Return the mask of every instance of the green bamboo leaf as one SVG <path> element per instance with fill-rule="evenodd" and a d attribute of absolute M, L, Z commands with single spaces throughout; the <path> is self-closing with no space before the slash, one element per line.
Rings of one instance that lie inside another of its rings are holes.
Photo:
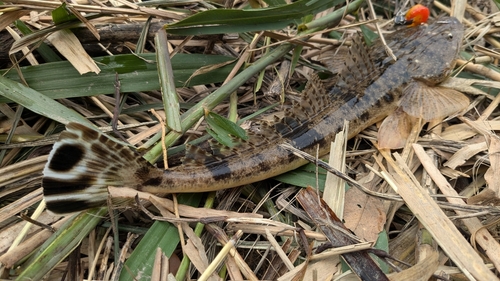
<path fill-rule="evenodd" d="M 284 0 L 265 0 L 264 2 L 268 4 L 270 7 L 274 7 L 284 5 L 285 5 L 288 3 Z"/>
<path fill-rule="evenodd" d="M 166 116 L 167 127 L 172 130 L 179 132 L 181 132 L 180 113 L 180 107 L 175 86 L 171 60 L 169 51 L 168 50 L 167 33 L 163 30 L 159 30 L 155 36 L 155 40 L 158 68 L 158 73 L 160 80 L 162 99 Z"/>
<path fill-rule="evenodd" d="M 368 46 L 371 46 L 374 41 L 379 37 L 378 34 L 371 30 L 369 28 L 364 25 L 360 25 L 360 28 L 364 39 Z"/>
<path fill-rule="evenodd" d="M 209 125 L 213 128 L 215 128 L 219 129 L 223 131 L 227 134 L 229 134 L 242 139 L 247 140 L 248 138 L 244 129 L 243 129 L 235 123 L 226 118 L 223 117 L 213 112 L 209 112 L 205 117 L 205 119 Z"/>
<path fill-rule="evenodd" d="M 494 3 L 497 7 L 497 9 L 500 9 L 500 0 L 495 0 L 493 1 Z"/>
<path fill-rule="evenodd" d="M 96 208 L 80 214 L 73 219 L 71 219 L 58 229 L 40 248 L 33 256 L 30 261 L 26 262 L 28 266 L 24 268 L 16 280 L 42 280 L 45 275 L 61 262 L 64 258 L 70 254 L 73 250 L 89 232 L 93 230 L 102 219 L 107 212 L 107 208 Z"/>
<path fill-rule="evenodd" d="M 129 281 L 138 280 L 137 277 L 142 276 L 142 280 L 147 280 L 147 276 L 151 276 L 155 256 L 154 254 L 157 248 L 161 248 L 164 254 L 170 257 L 175 249 L 176 249 L 179 242 L 178 229 L 174 226 L 167 222 L 156 221 L 141 240 L 128 259 L 125 263 L 124 270 L 121 272 L 119 280 L 122 281 Z M 183 194 L 178 197 L 179 203 L 192 206 L 198 206 L 203 194 L 197 194 Z M 132 273 L 136 276 L 131 276 Z"/>
<path fill-rule="evenodd" d="M 234 143 L 232 139 L 229 135 L 224 133 L 224 131 L 220 132 L 220 131 L 216 129 L 214 130 L 210 128 L 206 128 L 207 133 L 211 136 L 218 142 L 228 147 L 233 147 L 237 144 L 235 143 Z"/>
<path fill-rule="evenodd" d="M 186 35 L 207 34 L 236 33 L 265 30 L 270 30 L 281 29 L 294 22 L 300 22 L 302 17 L 322 11 L 344 2 L 341 0 L 300 0 L 294 3 L 277 7 L 246 10 L 228 9 L 221 9 L 204 11 L 180 21 L 166 26 L 166 31 L 173 34 Z"/>
<path fill-rule="evenodd" d="M 0 95 L 19 104 L 36 113 L 64 124 L 71 122 L 76 122 L 93 127 L 92 123 L 72 109 L 71 109 L 36 91 L 17 82 L 4 77 L 0 75 Z"/>
<path fill-rule="evenodd" d="M 387 253 L 389 253 L 389 240 L 388 233 L 384 230 L 379 233 L 376 243 L 375 242 L 374 248 L 377 249 L 381 250 Z M 372 254 L 370 254 L 378 264 L 382 271 L 387 274 L 390 272 L 388 264 L 382 259 Z"/>
<path fill-rule="evenodd" d="M 324 189 L 326 178 L 326 172 L 323 168 L 318 168 L 318 172 L 316 172 L 317 167 L 311 163 L 294 170 L 274 177 L 274 179 L 279 181 L 285 183 L 297 186 L 304 187 L 312 186 L 314 187 L 318 186 L 319 189 L 322 190 Z"/>
<path fill-rule="evenodd" d="M 150 30 L 151 22 L 152 21 L 154 17 L 152 16 L 150 16 L 144 24 L 139 37 L 136 44 L 136 48 L 135 53 L 137 54 L 144 53 L 145 47 L 147 43 L 148 39 L 147 41 L 148 31 Z"/>
<path fill-rule="evenodd" d="M 55 24 L 60 24 L 66 22 L 77 20 L 77 17 L 73 14 L 68 11 L 66 5 L 66 3 L 63 3 L 62 5 L 52 11 L 52 18 Z"/>
<path fill-rule="evenodd" d="M 233 122 L 213 112 L 209 112 L 205 117 L 206 122 L 209 126 L 206 130 L 210 135 L 220 143 L 224 145 L 229 147 L 233 147 L 237 144 L 230 135 L 232 135 L 242 139 L 248 139 L 248 137 L 243 129 Z"/>
<path fill-rule="evenodd" d="M 22 74 L 31 88 L 53 99 L 89 96 L 114 93 L 114 84 L 116 72 L 121 82 L 121 92 L 149 91 L 160 89 L 155 54 L 142 54 L 138 56 L 129 54 L 94 58 L 102 71 L 99 75 L 91 73 L 80 75 L 69 62 L 56 62 L 33 66 L 21 67 Z M 224 80 L 232 69 L 235 64 L 230 64 L 209 72 L 192 77 L 193 73 L 202 67 L 219 64 L 234 60 L 234 58 L 225 56 L 196 54 L 177 54 L 171 60 L 175 78 L 176 87 L 188 86 L 220 82 Z M 22 82 L 15 71 L 0 70 L 0 75 L 15 81 Z M 10 99 L 0 97 L 0 103 L 12 101 Z"/>

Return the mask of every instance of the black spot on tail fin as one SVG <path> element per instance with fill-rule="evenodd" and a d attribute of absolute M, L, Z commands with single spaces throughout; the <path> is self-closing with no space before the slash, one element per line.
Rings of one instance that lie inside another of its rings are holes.
<path fill-rule="evenodd" d="M 135 187 L 141 184 L 138 175 L 138 171 L 157 170 L 127 146 L 114 141 L 95 130 L 76 123 L 69 123 L 59 139 L 54 145 L 43 173 L 42 185 L 44 190 L 44 197 L 48 209 L 55 213 L 68 213 L 80 211 L 90 208 L 106 206 L 108 194 L 107 186 L 126 186 Z"/>

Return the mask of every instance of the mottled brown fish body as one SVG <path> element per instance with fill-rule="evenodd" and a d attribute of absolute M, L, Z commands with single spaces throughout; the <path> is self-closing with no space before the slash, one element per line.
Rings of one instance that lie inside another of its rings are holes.
<path fill-rule="evenodd" d="M 286 141 L 302 151 L 315 155 L 318 147 L 320 156 L 327 154 L 334 137 L 342 128 L 345 119 L 350 122 L 349 138 L 385 117 L 395 109 L 405 87 L 416 78 L 431 84 L 436 84 L 446 79 L 454 65 L 454 60 L 461 46 L 463 35 L 463 26 L 454 18 L 445 17 L 431 24 L 400 30 L 386 37 L 388 44 L 398 59 L 395 63 L 386 53 L 380 42 L 375 43 L 371 48 L 366 48 L 361 42 L 354 42 L 362 46 L 352 47 L 346 67 L 336 79 L 337 85 L 328 90 L 329 100 L 324 109 L 319 109 L 315 116 L 306 122 L 307 129 L 297 128 L 286 136 L 276 137 L 264 147 L 259 147 L 202 167 L 185 167 L 181 166 L 166 170 L 158 180 L 161 184 L 137 186 L 136 188 L 151 192 L 185 192 L 218 190 L 248 184 L 275 176 L 302 166 L 306 161 L 296 157 L 279 146 Z M 306 92 L 304 94 L 314 98 L 318 91 Z M 321 81 L 312 81 L 317 87 L 321 87 Z"/>
<path fill-rule="evenodd" d="M 249 139 L 232 149 L 214 143 L 201 156 L 202 163 L 195 165 L 184 164 L 164 171 L 151 165 L 128 147 L 118 143 L 97 131 L 76 123 L 69 123 L 51 152 L 43 173 L 44 198 L 48 209 L 56 213 L 68 213 L 106 205 L 108 195 L 107 186 L 125 186 L 152 193 L 196 192 L 211 191 L 239 186 L 269 178 L 302 166 L 305 162 L 280 146 L 287 143 L 310 154 L 323 156 L 329 152 L 330 143 L 343 126 L 345 120 L 350 122 L 349 138 L 353 136 L 386 116 L 396 108 L 405 88 L 415 82 L 434 85 L 444 80 L 451 70 L 463 38 L 463 26 L 454 18 L 443 18 L 432 24 L 397 31 L 385 38 L 398 59 L 395 63 L 378 41 L 368 49 L 359 38 L 354 38 L 344 67 L 336 78 L 329 82 L 330 87 L 325 86 L 317 77 L 313 77 L 304 90 L 301 100 L 285 111 L 285 117 L 270 125 L 263 122 L 249 133 Z M 199 162 L 199 155 L 190 155 Z"/>

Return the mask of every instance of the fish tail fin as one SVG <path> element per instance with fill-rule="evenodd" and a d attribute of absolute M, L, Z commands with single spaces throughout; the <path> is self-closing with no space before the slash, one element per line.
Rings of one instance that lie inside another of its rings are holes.
<path fill-rule="evenodd" d="M 59 139 L 54 145 L 44 169 L 42 183 L 47 209 L 55 213 L 69 213 L 81 211 L 91 208 L 106 206 L 108 195 L 107 186 L 126 186 L 139 189 L 143 178 L 147 178 L 149 173 L 158 170 L 130 148 L 109 138 L 98 131 L 77 123 L 68 123 L 66 131 L 62 132 Z"/>

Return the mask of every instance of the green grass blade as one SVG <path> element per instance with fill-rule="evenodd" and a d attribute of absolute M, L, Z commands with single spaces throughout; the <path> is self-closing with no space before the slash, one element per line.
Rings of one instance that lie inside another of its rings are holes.
<path fill-rule="evenodd" d="M 0 95 L 21 105 L 36 113 L 64 124 L 71 122 L 77 122 L 88 126 L 92 126 L 92 123 L 72 109 L 66 107 L 33 89 L 25 86 L 17 82 L 4 77 L 0 75 Z"/>
<path fill-rule="evenodd" d="M 144 236 L 125 263 L 125 267 L 129 270 L 122 270 L 119 281 L 133 281 L 138 276 L 142 276 L 146 280 L 146 276 L 151 276 L 155 255 L 156 248 L 161 248 L 164 254 L 169 257 L 177 247 L 179 242 L 178 230 L 175 226 L 167 222 L 162 222 L 156 221 Z M 178 196 L 179 204 L 198 206 L 202 198 L 202 194 L 183 194 Z M 136 276 L 131 276 L 129 272 L 136 275 Z"/>
<path fill-rule="evenodd" d="M 302 187 L 306 187 L 310 186 L 315 187 L 317 186 L 320 190 L 324 189 L 326 178 L 326 172 L 323 168 L 318 168 L 318 172 L 316 172 L 317 167 L 311 163 L 294 170 L 274 177 L 274 179 L 284 183 Z"/>
<path fill-rule="evenodd" d="M 245 130 L 240 127 L 235 123 L 213 112 L 209 112 L 205 115 L 205 119 L 208 125 L 207 132 L 220 142 L 229 147 L 233 147 L 238 143 L 233 141 L 231 135 L 244 140 L 248 139 L 248 137 Z"/>
<path fill-rule="evenodd" d="M 121 92 L 128 92 L 158 90 L 160 89 L 155 54 L 142 54 L 138 56 L 129 54 L 94 58 L 102 72 L 98 75 L 91 73 L 80 75 L 69 62 L 60 62 L 48 63 L 36 66 L 30 66 L 21 68 L 24 77 L 31 88 L 53 99 L 89 96 L 114 93 L 115 74 L 118 73 L 121 84 Z M 210 65 L 219 64 L 234 60 L 234 58 L 225 56 L 196 54 L 178 54 L 172 58 L 172 68 L 174 69 L 175 83 L 177 87 L 214 83 L 224 81 L 234 65 L 230 64 L 209 72 L 195 76 L 189 79 L 194 72 L 200 68 Z M 20 82 L 18 75 L 13 71 L 2 70 L 0 74 L 12 80 Z M 0 103 L 12 101 L 8 99 L 0 97 Z"/>
<path fill-rule="evenodd" d="M 160 82 L 163 104 L 166 116 L 167 127 L 172 130 L 179 132 L 181 132 L 180 113 L 180 107 L 174 81 L 174 75 L 171 62 L 170 55 L 168 48 L 167 33 L 163 30 L 159 30 L 155 36 L 155 40 L 158 68 L 158 73 Z"/>
<path fill-rule="evenodd" d="M 229 9 L 224 9 L 210 10 L 198 13 L 181 21 L 165 26 L 168 33 L 182 35 L 213 34 L 228 33 L 236 33 L 265 30 L 272 30 L 281 29 L 294 22 L 300 22 L 302 17 L 322 11 L 344 2 L 340 0 L 300 0 L 294 3 L 277 7 L 245 10 Z"/>
<path fill-rule="evenodd" d="M 44 243 L 31 261 L 24 264 L 30 265 L 23 270 L 18 277 L 17 280 L 40 280 L 51 270 L 61 262 L 64 258 L 70 254 L 73 250 L 89 232 L 93 230 L 102 219 L 108 209 L 105 208 L 90 209 L 87 213 L 82 213 L 75 218 L 71 219 L 52 235 L 51 238 Z"/>
<path fill-rule="evenodd" d="M 71 21 L 77 21 L 78 19 L 74 14 L 70 13 L 65 2 L 58 7 L 51 12 L 52 17 L 53 21 L 56 25 Z"/>

